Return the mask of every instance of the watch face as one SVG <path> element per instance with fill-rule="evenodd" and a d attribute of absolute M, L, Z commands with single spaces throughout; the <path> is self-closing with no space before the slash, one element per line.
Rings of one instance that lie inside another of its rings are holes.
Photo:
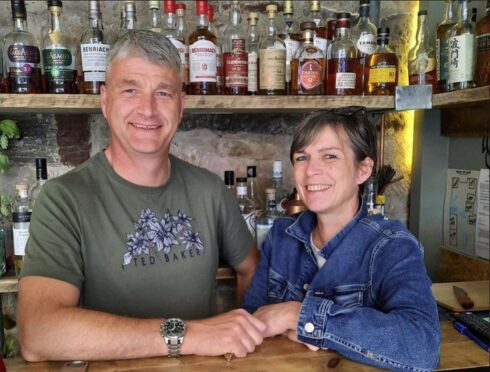
<path fill-rule="evenodd" d="M 176 318 L 173 318 L 166 320 L 163 327 L 163 331 L 166 337 L 182 337 L 185 333 L 185 328 L 186 330 L 185 323 L 180 319 Z"/>

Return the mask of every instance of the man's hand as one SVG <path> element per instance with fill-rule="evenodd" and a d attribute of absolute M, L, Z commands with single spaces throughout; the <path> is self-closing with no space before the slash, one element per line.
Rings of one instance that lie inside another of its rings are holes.
<path fill-rule="evenodd" d="M 298 340 L 296 330 L 290 330 L 285 333 L 285 334 L 289 339 L 296 342 L 301 343 L 308 347 L 310 350 L 314 351 L 318 351 L 319 349 L 317 346 L 311 345 Z"/>
<path fill-rule="evenodd" d="M 210 356 L 223 355 L 226 353 L 232 353 L 237 357 L 244 357 L 249 353 L 254 351 L 256 346 L 262 343 L 263 339 L 263 334 L 266 329 L 266 325 L 261 321 L 242 309 L 238 309 L 210 318 L 201 320 L 187 321 L 187 327 L 188 327 L 182 349 L 182 354 L 190 354 Z"/>
<path fill-rule="evenodd" d="M 283 334 L 289 330 L 296 330 L 301 304 L 300 302 L 294 301 L 290 301 L 282 303 L 267 305 L 260 307 L 254 314 L 255 317 L 265 323 L 266 329 L 263 335 L 265 337 L 271 337 L 276 335 Z"/>

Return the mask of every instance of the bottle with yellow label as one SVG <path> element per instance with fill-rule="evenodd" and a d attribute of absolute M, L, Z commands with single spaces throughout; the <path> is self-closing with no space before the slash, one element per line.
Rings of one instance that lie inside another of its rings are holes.
<path fill-rule="evenodd" d="M 395 53 L 390 49 L 388 44 L 389 40 L 389 28 L 379 28 L 377 31 L 377 44 L 378 46 L 375 52 L 369 56 L 367 64 L 368 68 L 368 79 L 366 80 L 367 84 L 365 91 L 369 95 L 394 95 L 396 86 L 398 83 L 398 59 Z"/>

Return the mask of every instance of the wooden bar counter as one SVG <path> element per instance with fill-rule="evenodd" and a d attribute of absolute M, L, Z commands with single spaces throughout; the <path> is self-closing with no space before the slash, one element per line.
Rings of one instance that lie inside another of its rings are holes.
<path fill-rule="evenodd" d="M 229 364 L 223 357 L 210 357 L 184 356 L 178 359 L 170 359 L 166 357 L 134 360 L 100 361 L 90 361 L 86 371 L 164 371 L 219 371 L 223 370 L 246 371 L 279 371 L 283 372 L 294 371 L 300 372 L 333 370 L 344 371 L 373 371 L 378 369 L 348 360 L 333 351 L 325 350 L 314 352 L 309 350 L 303 345 L 291 341 L 284 337 L 275 337 L 264 341 L 253 353 L 244 358 L 233 358 Z M 441 358 L 439 370 L 454 370 L 468 368 L 489 367 L 489 354 L 468 338 L 455 330 L 450 322 L 444 320 L 441 324 L 442 333 Z M 8 372 L 25 371 L 34 371 L 38 372 L 51 371 L 60 371 L 64 362 L 54 362 L 28 363 L 19 358 L 17 359 L 8 359 L 5 361 Z"/>

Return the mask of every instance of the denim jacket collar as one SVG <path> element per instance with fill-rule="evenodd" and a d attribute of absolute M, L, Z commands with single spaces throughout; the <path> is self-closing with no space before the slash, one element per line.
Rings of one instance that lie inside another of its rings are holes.
<path fill-rule="evenodd" d="M 306 210 L 299 215 L 295 222 L 286 228 L 286 233 L 292 237 L 304 243 L 306 249 L 311 256 L 313 254 L 310 239 L 311 233 L 317 222 L 317 218 L 316 214 L 308 210 Z M 326 245 L 321 248 L 320 253 L 326 260 L 340 244 L 346 235 L 351 231 L 353 227 L 357 225 L 359 221 L 367 216 L 367 208 L 362 199 L 360 201 L 361 205 L 357 213 L 351 221 L 338 233 L 334 237 L 328 241 Z"/>

